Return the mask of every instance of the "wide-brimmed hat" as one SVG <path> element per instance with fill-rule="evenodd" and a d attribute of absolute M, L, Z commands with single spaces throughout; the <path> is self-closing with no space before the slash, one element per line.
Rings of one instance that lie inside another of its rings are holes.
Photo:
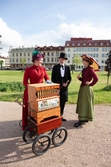
<path fill-rule="evenodd" d="M 42 54 L 40 54 L 38 50 L 34 50 L 32 53 L 32 60 L 34 63 L 35 60 L 39 60 L 37 61 L 41 60 L 42 57 L 43 59 L 44 55 Z"/>
<path fill-rule="evenodd" d="M 81 56 L 83 60 L 88 61 L 91 66 L 93 63 L 93 59 L 89 56 L 85 54 Z"/>
<path fill-rule="evenodd" d="M 66 54 L 62 52 L 61 52 L 59 57 L 57 58 L 62 58 L 67 60 L 68 59 Z"/>

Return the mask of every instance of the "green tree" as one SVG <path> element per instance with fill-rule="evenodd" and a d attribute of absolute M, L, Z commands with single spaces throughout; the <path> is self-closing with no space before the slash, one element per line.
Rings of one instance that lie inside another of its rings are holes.
<path fill-rule="evenodd" d="M 78 67 L 76 66 L 82 65 L 82 61 L 80 56 L 77 54 L 73 56 L 73 64 L 75 65 L 75 69 Z"/>
<path fill-rule="evenodd" d="M 2 65 L 4 61 L 2 60 L 0 60 L 0 61 L 1 71 L 2 69 Z"/>
<path fill-rule="evenodd" d="M 20 61 L 22 64 L 23 70 L 24 68 L 24 66 L 26 62 L 26 58 L 21 58 Z"/>

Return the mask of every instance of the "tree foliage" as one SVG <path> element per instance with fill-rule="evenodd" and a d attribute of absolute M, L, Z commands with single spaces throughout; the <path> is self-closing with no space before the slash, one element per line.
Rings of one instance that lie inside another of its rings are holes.
<path fill-rule="evenodd" d="M 2 71 L 2 66 L 4 61 L 2 60 L 0 60 L 0 63 L 1 69 Z"/>

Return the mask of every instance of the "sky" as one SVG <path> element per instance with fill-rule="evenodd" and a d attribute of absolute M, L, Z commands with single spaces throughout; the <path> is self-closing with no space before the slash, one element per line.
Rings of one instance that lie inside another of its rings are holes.
<path fill-rule="evenodd" d="M 111 39 L 111 0 L 54 0 L 0 0 L 0 35 L 2 35 L 2 38 L 0 38 L 0 49 L 0 55 L 7 57 L 10 46 L 13 46 L 13 48 L 23 47 L 48 46 L 60 46 L 58 45 L 64 46 L 66 41 L 70 40 L 70 38 L 75 38 L 83 37 L 95 39 Z"/>

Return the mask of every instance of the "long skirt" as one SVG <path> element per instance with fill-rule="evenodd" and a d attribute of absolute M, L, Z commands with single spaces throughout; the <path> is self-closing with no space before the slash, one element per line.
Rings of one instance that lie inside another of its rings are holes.
<path fill-rule="evenodd" d="M 93 121 L 94 107 L 94 97 L 93 88 L 89 86 L 83 86 L 82 88 L 81 86 L 79 92 L 78 97 L 76 111 L 76 112 L 78 115 L 78 119 L 80 120 L 84 120 Z"/>

